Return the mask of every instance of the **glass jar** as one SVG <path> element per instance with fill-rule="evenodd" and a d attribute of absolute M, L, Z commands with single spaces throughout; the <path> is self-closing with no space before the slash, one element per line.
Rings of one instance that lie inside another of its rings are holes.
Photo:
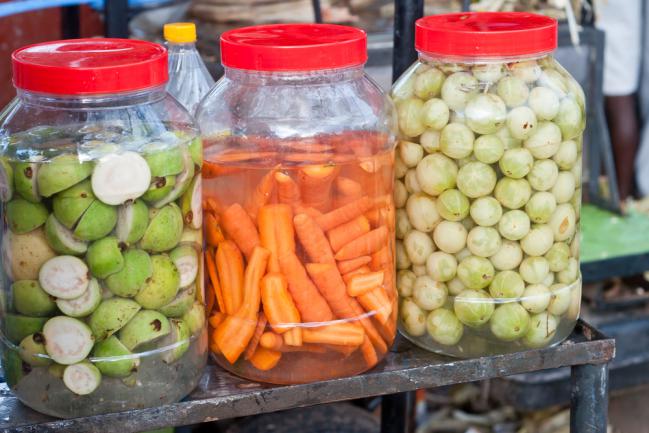
<path fill-rule="evenodd" d="M 461 13 L 424 17 L 416 22 L 416 46 L 420 58 L 394 85 L 391 94 L 398 110 L 399 134 L 395 171 L 397 289 L 400 295 L 400 329 L 407 338 L 423 348 L 455 357 L 472 357 L 506 353 L 558 344 L 570 334 L 579 315 L 581 292 L 578 231 L 581 196 L 582 135 L 585 125 L 585 98 L 580 86 L 551 56 L 557 45 L 557 23 L 553 19 L 529 13 Z"/>
<path fill-rule="evenodd" d="M 205 145 L 204 198 L 208 211 L 205 220 L 209 284 L 216 293 L 217 308 L 208 319 L 212 329 L 210 347 L 221 367 L 252 380 L 282 384 L 307 382 L 357 374 L 378 364 L 395 338 L 397 309 L 393 264 L 394 205 L 392 200 L 394 147 L 393 114 L 389 100 L 362 70 L 367 57 L 365 32 L 342 26 L 309 24 L 303 25 L 273 25 L 242 28 L 222 34 L 221 51 L 225 74 L 197 109 L 197 120 Z"/>
<path fill-rule="evenodd" d="M 76 417 L 158 405 L 178 401 L 195 387 L 207 358 L 207 334 L 203 304 L 201 182 L 201 142 L 190 117 L 164 89 L 167 78 L 167 55 L 164 47 L 146 42 L 112 39 L 89 39 L 51 42 L 18 49 L 13 55 L 13 76 L 18 95 L 0 116 L 0 196 L 2 203 L 2 355 L 6 380 L 17 397 L 35 410 L 57 417 Z"/>

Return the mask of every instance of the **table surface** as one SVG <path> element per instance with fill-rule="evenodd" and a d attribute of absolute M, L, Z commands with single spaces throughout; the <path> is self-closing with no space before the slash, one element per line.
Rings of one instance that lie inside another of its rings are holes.
<path fill-rule="evenodd" d="M 613 358 L 615 350 L 614 340 L 606 337 L 585 322 L 580 321 L 571 336 L 561 344 L 555 347 L 504 355 L 462 360 L 437 355 L 418 348 L 402 339 L 398 340 L 384 361 L 367 373 L 349 378 L 337 379 L 308 384 L 285 386 L 264 385 L 235 377 L 215 365 L 208 365 L 197 388 L 182 402 L 159 407 L 64 420 L 55 419 L 38 413 L 21 404 L 11 393 L 5 383 L 0 386 L 0 432 L 27 432 L 104 433 L 108 431 L 128 433 L 170 426 L 186 425 L 340 401 L 481 380 L 565 366 L 604 363 Z"/>

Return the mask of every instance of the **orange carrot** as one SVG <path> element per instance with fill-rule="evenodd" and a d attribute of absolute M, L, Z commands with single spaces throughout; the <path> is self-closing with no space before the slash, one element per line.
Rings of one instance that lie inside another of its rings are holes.
<path fill-rule="evenodd" d="M 349 283 L 354 276 L 359 275 L 365 274 L 371 272 L 370 268 L 367 266 L 361 266 L 361 267 L 347 273 L 342 276 L 345 283 L 345 284 L 349 284 Z"/>
<path fill-rule="evenodd" d="M 307 207 L 300 205 L 298 205 L 294 207 L 294 212 L 296 215 L 302 213 L 306 214 L 312 218 L 316 219 L 322 216 L 324 214 L 323 213 L 312 207 Z"/>
<path fill-rule="evenodd" d="M 361 347 L 361 351 L 367 366 L 370 368 L 378 363 L 378 357 L 376 351 L 373 346 L 371 342 L 367 336 L 364 336 L 363 344 L 362 342 Z"/>
<path fill-rule="evenodd" d="M 347 177 L 340 176 L 336 178 L 335 184 L 335 188 L 337 193 L 336 198 L 336 204 L 338 208 L 362 197 L 363 193 L 363 189 L 361 185 L 354 180 Z"/>
<path fill-rule="evenodd" d="M 354 297 L 362 295 L 382 285 L 384 278 L 384 272 L 382 271 L 352 276 L 347 286 L 347 292 L 349 295 Z"/>
<path fill-rule="evenodd" d="M 328 231 L 327 236 L 332 248 L 336 252 L 342 248 L 346 244 L 366 233 L 370 232 L 370 223 L 364 216 L 360 216 L 346 223 L 340 225 Z"/>
<path fill-rule="evenodd" d="M 239 172 L 242 169 L 238 167 L 227 166 L 216 164 L 207 160 L 204 160 L 203 165 L 201 169 L 201 175 L 203 179 L 212 179 L 221 176 L 225 176 Z"/>
<path fill-rule="evenodd" d="M 335 264 L 334 256 L 328 241 L 322 229 L 316 223 L 314 219 L 305 214 L 297 214 L 293 220 L 296 233 L 301 244 L 311 261 L 317 263 L 326 263 Z"/>
<path fill-rule="evenodd" d="M 214 308 L 214 307 L 216 300 L 215 292 L 214 291 L 210 283 L 208 286 L 208 290 L 205 291 L 205 308 L 206 314 L 210 314 Z M 202 288 L 198 289 L 198 290 L 202 291 Z M 202 279 L 202 277 L 200 281 L 204 280 Z"/>
<path fill-rule="evenodd" d="M 267 320 L 263 312 L 259 314 L 257 323 L 254 334 L 244 352 L 244 359 L 249 360 L 255 353 L 258 348 L 259 343 L 260 339 L 263 334 L 267 324 Z"/>
<path fill-rule="evenodd" d="M 217 273 L 216 267 L 214 259 L 211 254 L 210 250 L 205 250 L 205 263 L 207 268 L 209 279 L 215 295 L 217 302 L 218 307 L 220 312 L 225 312 L 225 305 L 221 288 L 218 278 Z"/>
<path fill-rule="evenodd" d="M 392 266 L 392 257 L 389 245 L 386 245 L 371 255 L 371 259 L 370 266 L 371 270 L 375 271 L 379 271 L 385 268 L 385 267 Z"/>
<path fill-rule="evenodd" d="M 209 348 L 211 352 L 220 355 L 222 354 L 220 349 L 216 341 L 216 333 L 212 332 L 209 337 Z"/>
<path fill-rule="evenodd" d="M 220 323 L 222 323 L 225 318 L 225 314 L 221 312 L 215 312 L 210 316 L 208 320 L 209 324 L 212 328 L 216 328 L 218 327 Z"/>
<path fill-rule="evenodd" d="M 289 346 L 298 347 L 302 345 L 302 331 L 300 327 L 296 327 L 291 329 L 287 332 L 283 334 L 283 339 L 285 344 Z"/>
<path fill-rule="evenodd" d="M 320 345 L 323 347 L 328 350 L 333 351 L 334 351 L 343 355 L 343 358 L 347 358 L 359 348 L 358 346 L 351 346 L 333 345 L 327 344 L 325 345 Z M 309 346 L 308 344 L 304 346 Z"/>
<path fill-rule="evenodd" d="M 370 209 L 372 208 L 373 203 L 369 197 L 363 197 L 325 214 L 316 220 L 317 223 L 323 230 L 327 231 L 337 226 L 347 222 L 362 215 Z"/>
<path fill-rule="evenodd" d="M 338 166 L 328 165 L 316 165 L 302 168 L 298 174 L 298 183 L 300 187 L 300 191 L 303 205 L 307 207 L 313 207 L 321 211 L 327 211 L 330 205 L 331 191 L 332 184 L 339 171 Z"/>
<path fill-rule="evenodd" d="M 299 259 L 293 252 L 284 251 L 279 254 L 280 268 L 288 283 L 288 288 L 303 321 L 306 322 L 326 322 L 334 319 L 334 315 L 329 306 L 318 290 L 308 276 L 307 273 Z"/>
<path fill-rule="evenodd" d="M 259 341 L 259 345 L 264 348 L 278 351 L 282 348 L 283 344 L 283 338 L 279 335 L 273 332 L 264 332 Z"/>
<path fill-rule="evenodd" d="M 271 369 L 275 367 L 281 359 L 282 353 L 278 351 L 271 350 L 261 347 L 260 347 L 250 359 L 250 363 L 257 369 L 262 371 L 266 371 Z"/>
<path fill-rule="evenodd" d="M 363 329 L 360 325 L 352 323 L 334 323 L 334 324 L 318 327 L 303 328 L 303 340 L 307 343 L 313 343 L 339 345 L 350 346 L 360 346 L 363 342 L 365 335 Z"/>
<path fill-rule="evenodd" d="M 276 152 L 262 152 L 240 151 L 227 151 L 220 153 L 217 157 L 219 163 L 240 163 L 248 161 L 255 159 L 270 159 L 277 156 Z"/>
<path fill-rule="evenodd" d="M 397 307 L 397 300 L 396 298 L 392 300 L 390 318 L 384 323 L 380 323 L 376 316 L 372 316 L 372 320 L 384 341 L 391 345 L 396 335 L 396 325 L 398 308 Z"/>
<path fill-rule="evenodd" d="M 385 323 L 390 317 L 392 310 L 392 304 L 381 287 L 375 287 L 375 288 L 360 295 L 357 298 L 359 302 L 368 313 L 374 313 L 374 315 L 380 323 Z"/>
<path fill-rule="evenodd" d="M 268 249 L 271 254 L 269 261 L 268 268 L 269 272 L 279 272 L 278 252 L 286 250 L 289 251 L 295 251 L 294 231 L 292 219 L 292 211 L 290 206 L 285 204 L 270 204 L 260 207 L 258 215 L 258 222 L 261 245 Z"/>
<path fill-rule="evenodd" d="M 218 215 L 222 213 L 225 209 L 223 205 L 214 197 L 207 197 L 205 200 L 207 207 L 208 208 L 210 212 L 214 213 L 214 215 Z"/>
<path fill-rule="evenodd" d="M 265 271 L 270 252 L 262 247 L 256 246 L 251 255 L 244 276 L 244 283 L 243 302 L 239 310 L 233 315 L 227 317 L 215 332 L 216 341 L 224 357 L 231 363 L 235 363 L 253 337 L 257 327 L 259 306 L 261 297 L 259 283 Z"/>
<path fill-rule="evenodd" d="M 348 260 L 338 261 L 337 265 L 340 272 L 343 276 L 348 273 L 368 264 L 372 261 L 370 256 L 362 256 L 357 258 Z"/>
<path fill-rule="evenodd" d="M 254 249 L 260 242 L 257 230 L 252 220 L 240 204 L 236 203 L 226 209 L 222 216 L 222 225 L 226 232 L 249 260 Z"/>
<path fill-rule="evenodd" d="M 276 169 L 272 169 L 262 177 L 252 194 L 248 198 L 245 208 L 253 221 L 256 220 L 259 209 L 267 203 L 273 191 L 275 183 L 275 177 Z"/>
<path fill-rule="evenodd" d="M 280 172 L 275 172 L 275 178 L 277 185 L 278 199 L 280 203 L 289 205 L 293 208 L 300 203 L 300 191 L 296 182 L 287 174 Z"/>
<path fill-rule="evenodd" d="M 263 308 L 266 316 L 274 331 L 280 335 L 292 329 L 291 324 L 297 324 L 301 322 L 300 315 L 287 288 L 287 282 L 283 275 L 278 273 L 269 273 L 261 280 L 261 296 Z"/>
<path fill-rule="evenodd" d="M 384 226 L 382 226 L 369 232 L 350 242 L 344 246 L 336 253 L 335 258 L 338 260 L 346 260 L 366 255 L 370 255 L 379 250 L 388 242 L 388 229 Z"/>
<path fill-rule="evenodd" d="M 224 237 L 218 224 L 217 218 L 211 213 L 206 213 L 204 217 L 204 222 L 206 238 L 206 242 L 208 245 L 216 247 L 224 238 Z"/>
<path fill-rule="evenodd" d="M 224 302 L 225 312 L 230 315 L 238 311 L 243 300 L 243 289 L 244 271 L 243 258 L 239 249 L 233 241 L 227 240 L 220 243 L 219 244 L 216 254 L 216 266 L 220 280 L 222 293 Z"/>

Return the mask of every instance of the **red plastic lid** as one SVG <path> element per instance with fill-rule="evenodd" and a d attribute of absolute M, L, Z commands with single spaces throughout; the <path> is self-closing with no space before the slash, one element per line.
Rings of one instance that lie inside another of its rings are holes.
<path fill-rule="evenodd" d="M 556 50 L 558 38 L 557 21 L 543 15 L 521 12 L 475 12 L 473 13 L 457 13 L 429 16 L 417 20 L 416 25 L 415 46 L 418 51 L 429 54 L 452 57 L 512 57 L 545 53 Z"/>
<path fill-rule="evenodd" d="M 167 53 L 165 48 L 158 44 L 142 41 L 123 39 L 76 39 L 49 42 L 27 46 L 17 50 L 12 54 L 13 82 L 16 88 L 42 93 L 65 95 L 82 95 L 118 93 L 144 89 L 165 84 L 168 78 L 167 67 Z"/>
<path fill-rule="evenodd" d="M 367 37 L 363 30 L 351 27 L 331 24 L 279 24 L 246 27 L 227 31 L 221 35 L 221 57 L 223 66 L 240 69 L 262 71 L 307 71 L 350 67 L 364 64 L 367 59 Z"/>

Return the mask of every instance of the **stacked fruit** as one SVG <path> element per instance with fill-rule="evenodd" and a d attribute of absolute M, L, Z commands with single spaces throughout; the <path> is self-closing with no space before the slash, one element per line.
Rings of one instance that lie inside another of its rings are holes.
<path fill-rule="evenodd" d="M 200 168 L 202 164 L 201 143 L 197 138 L 190 145 L 154 143 L 146 145 L 143 152 L 120 151 L 89 161 L 71 153 L 33 162 L 0 160 L 0 194 L 4 204 L 6 221 L 2 247 L 4 269 L 11 288 L 5 307 L 2 330 L 10 345 L 5 348 L 7 379 L 13 387 L 27 370 L 24 366 L 49 368 L 54 375 L 62 375 L 63 382 L 72 392 L 82 395 L 95 392 L 103 377 L 126 378 L 136 373 L 142 356 L 160 356 L 165 363 L 173 363 L 182 357 L 189 347 L 193 335 L 199 334 L 204 327 L 204 310 L 201 303 L 202 279 L 198 274 L 201 267 L 202 225 Z M 159 349 L 156 355 L 141 354 L 150 349 Z"/>
<path fill-rule="evenodd" d="M 464 336 L 474 335 L 500 342 L 520 341 L 528 347 L 542 347 L 566 336 L 556 333 L 561 321 L 574 322 L 578 313 L 580 295 L 577 232 L 580 206 L 582 135 L 585 119 L 584 95 L 579 86 L 551 57 L 512 63 L 456 64 L 422 61 L 402 77 L 392 92 L 397 108 L 401 140 L 398 146 L 396 166 L 395 202 L 397 207 L 397 245 L 398 289 L 401 296 L 401 322 L 404 331 L 415 340 L 433 349 L 458 345 Z"/>

